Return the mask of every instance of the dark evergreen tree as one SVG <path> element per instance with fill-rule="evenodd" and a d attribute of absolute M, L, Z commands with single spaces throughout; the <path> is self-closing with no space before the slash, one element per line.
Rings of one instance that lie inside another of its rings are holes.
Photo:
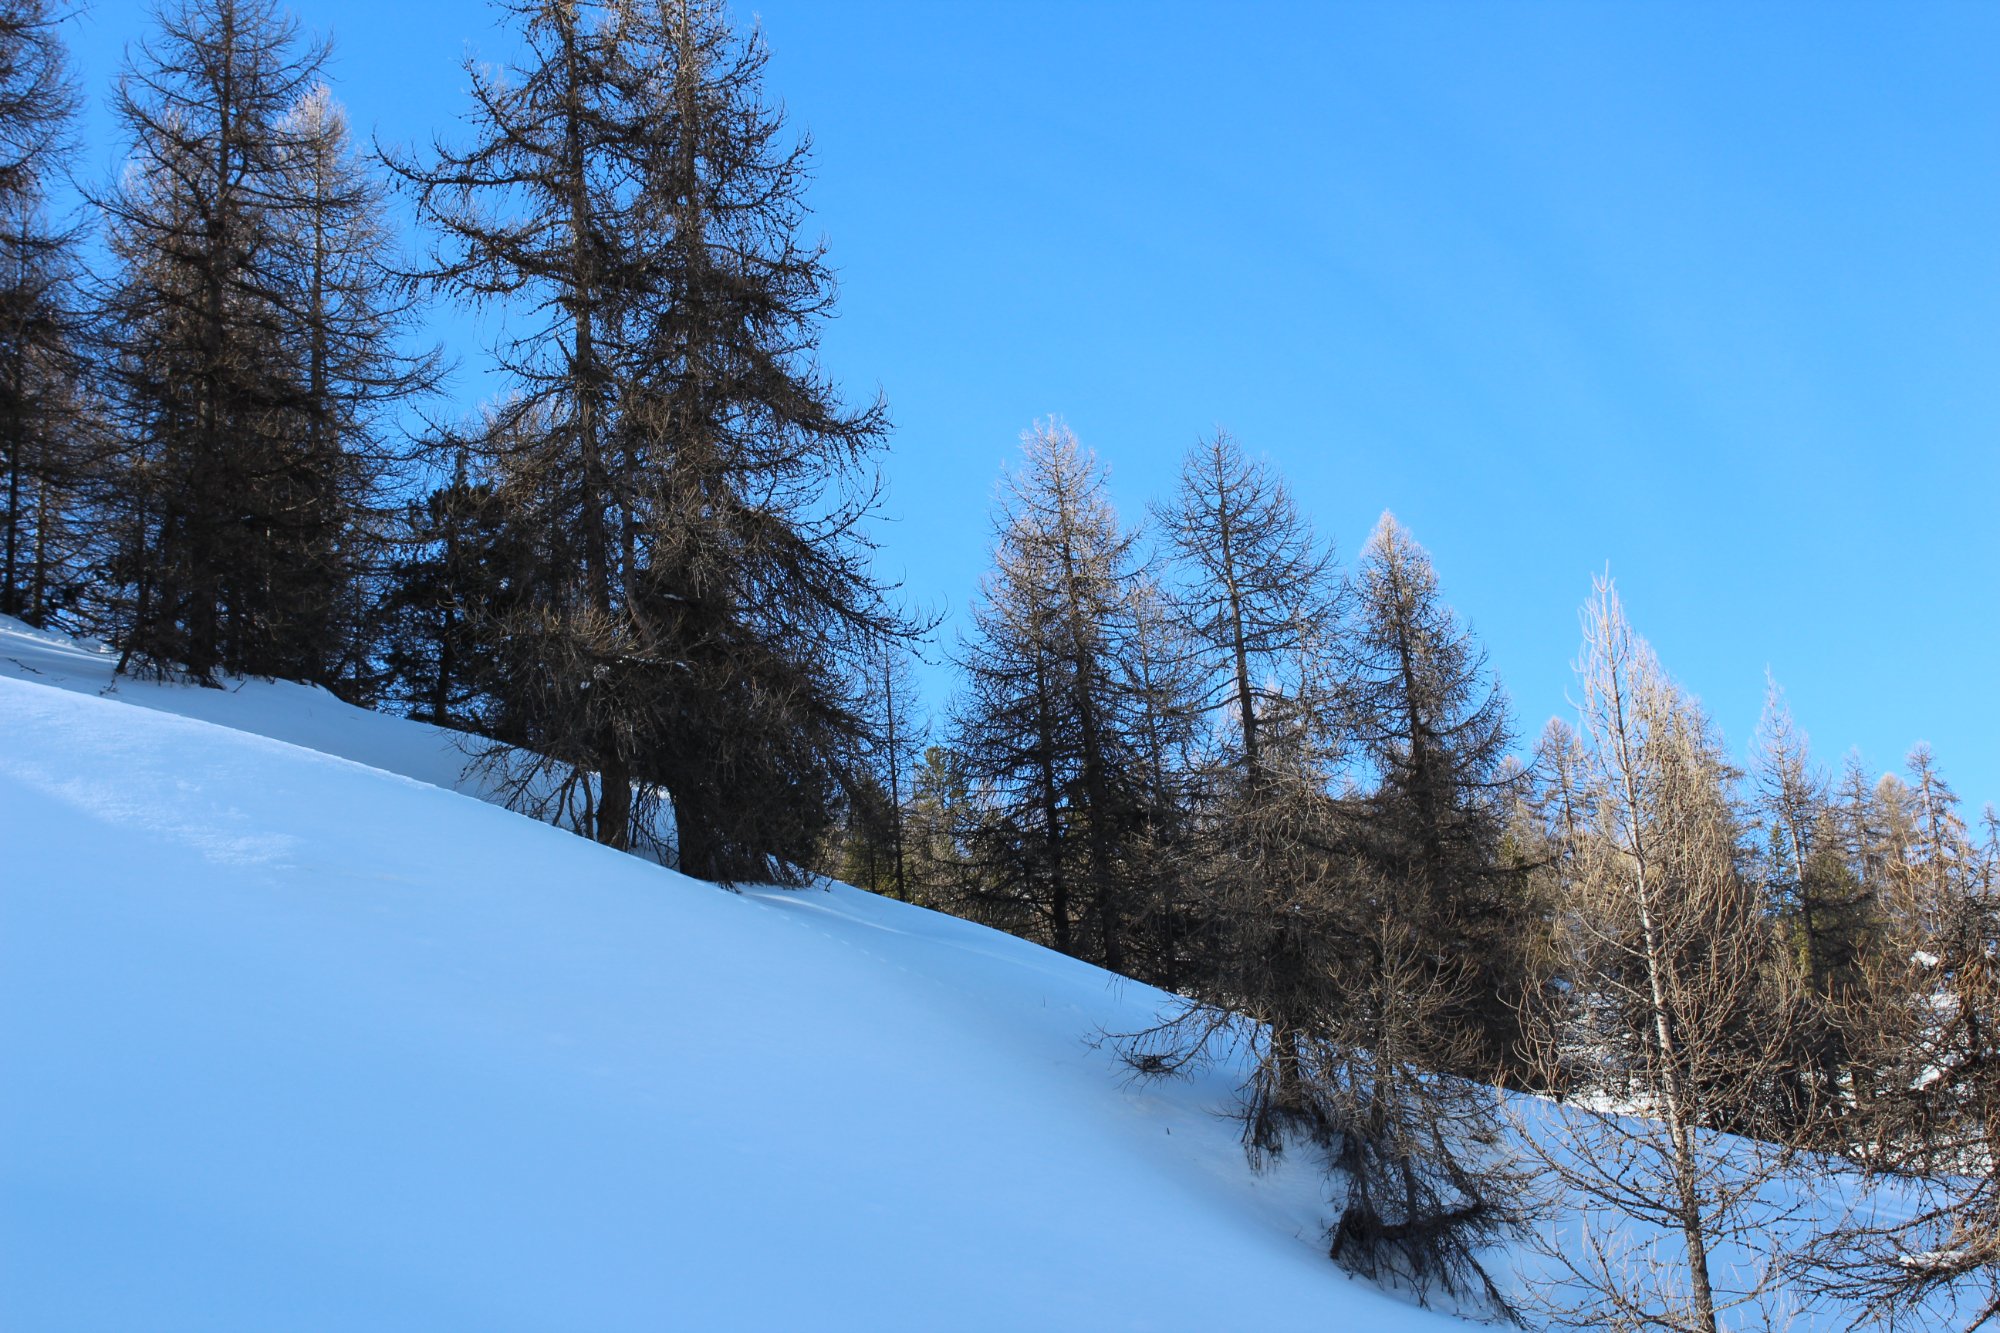
<path fill-rule="evenodd" d="M 926 728 L 920 718 L 911 658 L 903 644 L 886 639 L 865 656 L 864 706 L 870 726 L 846 764 L 842 777 L 843 807 L 824 862 L 829 873 L 849 883 L 909 901 L 911 892 L 909 809 L 914 775 L 923 754 Z"/>
<path fill-rule="evenodd" d="M 1191 931 L 1207 943 L 1193 981 L 1202 1002 L 1260 1023 L 1259 1066 L 1246 1107 L 1250 1138 L 1263 1151 L 1279 1147 L 1286 1123 L 1297 1120 L 1316 1133 L 1326 1125 L 1306 1085 L 1300 1043 L 1330 1021 L 1324 925 L 1348 824 L 1332 801 L 1332 776 L 1345 748 L 1331 663 L 1338 629 L 1339 599 L 1332 550 L 1318 542 L 1274 469 L 1246 457 L 1234 439 L 1220 431 L 1187 454 L 1174 500 L 1157 510 L 1163 537 L 1178 572 L 1175 600 L 1189 637 L 1198 703 L 1227 720 L 1219 729 L 1226 746 L 1200 815 L 1202 844 L 1188 871 L 1196 886 Z"/>
<path fill-rule="evenodd" d="M 1768 911 L 1788 946 L 1787 957 L 1806 999 L 1806 1011 L 1791 1032 L 1801 1044 L 1775 1089 L 1770 1115 L 1773 1131 L 1792 1137 L 1816 1137 L 1837 1147 L 1843 1138 L 1850 1051 L 1845 1029 L 1865 1002 L 1865 964 L 1876 949 L 1871 898 L 1838 845 L 1839 820 L 1832 805 L 1827 779 L 1813 767 L 1806 737 L 1795 724 L 1779 687 L 1769 684 L 1752 770 L 1754 810 L 1762 822 L 1761 873 Z"/>
<path fill-rule="evenodd" d="M 1317 541 L 1281 479 L 1268 463 L 1250 460 L 1231 436 L 1220 431 L 1188 453 L 1173 501 L 1157 509 L 1163 540 L 1182 573 L 1177 584 L 1178 603 L 1202 655 L 1208 707 L 1228 712 L 1235 745 L 1232 757 L 1242 786 L 1254 792 L 1263 777 L 1260 737 L 1268 729 L 1293 724 L 1301 711 L 1328 706 L 1330 699 L 1306 697 L 1293 673 L 1302 647 L 1330 644 L 1340 604 L 1332 548 Z"/>
<path fill-rule="evenodd" d="M 110 301 L 112 366 L 129 457 L 119 487 L 127 512 L 125 567 L 134 587 L 129 620 L 119 637 L 126 657 L 160 669 L 180 666 L 202 681 L 223 670 L 305 675 L 291 601 L 320 553 L 313 549 L 324 519 L 306 503 L 323 481 L 289 444 L 302 396 L 285 348 L 289 288 L 277 209 L 290 195 L 289 173 L 297 146 L 283 127 L 293 108 L 315 83 L 326 54 L 324 46 L 299 47 L 296 26 L 263 0 L 186 0 L 156 13 L 157 33 L 139 43 L 120 78 L 112 111 L 130 139 L 130 162 L 102 202 L 120 269 Z"/>
<path fill-rule="evenodd" d="M 1147 806 L 1143 765 L 1135 753 L 1134 700 L 1126 670 L 1134 629 L 1135 545 L 1109 504 L 1102 469 L 1065 426 L 1050 421 L 1025 434 L 1022 466 L 1010 474 L 996 522 L 995 564 L 973 613 L 975 632 L 959 654 L 967 685 L 954 711 L 954 743 L 984 804 L 974 848 L 988 874 L 998 921 L 1025 914 L 1054 948 L 1125 970 L 1134 896 L 1130 857 Z"/>
<path fill-rule="evenodd" d="M 1498 855 L 1508 804 L 1523 789 L 1521 769 L 1509 761 L 1513 738 L 1503 695 L 1487 670 L 1484 654 L 1442 599 L 1429 555 L 1386 513 L 1366 547 L 1356 572 L 1356 617 L 1345 641 L 1345 696 L 1356 731 L 1356 755 L 1374 781 L 1369 807 L 1369 854 L 1391 898 L 1381 907 L 1409 926 L 1428 955 L 1448 960 L 1460 983 L 1458 1004 L 1442 1008 L 1440 1020 L 1478 1038 L 1469 1052 L 1475 1063 L 1456 1072 L 1485 1077 L 1518 1066 L 1516 1013 L 1533 986 L 1522 948 L 1529 940 L 1526 880 Z"/>
<path fill-rule="evenodd" d="M 762 38 L 733 35 L 718 4 L 699 1 L 608 5 L 526 0 L 502 6 L 521 36 L 523 54 L 505 74 L 471 63 L 473 143 L 394 163 L 439 237 L 428 277 L 470 304 L 509 303 L 515 332 L 494 351 L 518 390 L 501 411 L 509 484 L 531 486 L 556 533 L 539 604 L 507 636 L 529 745 L 593 789 L 588 831 L 615 847 L 651 836 L 635 827 L 634 796 L 665 792 L 678 864 L 689 873 L 723 880 L 793 876 L 814 856 L 838 802 L 843 763 L 869 722 L 858 702 L 870 645 L 908 632 L 873 573 L 861 528 L 877 497 L 871 459 L 887 432 L 882 404 L 850 411 L 811 358 L 834 288 L 822 250 L 799 242 L 808 146 L 786 141 L 782 118 L 762 100 Z"/>
<path fill-rule="evenodd" d="M 178 0 L 157 12 L 157 32 L 137 46 L 119 82 L 112 109 L 130 139 L 130 161 L 102 201 L 118 266 L 107 295 L 107 345 L 124 453 L 116 480 L 121 556 L 113 570 L 127 592 L 118 638 L 127 660 L 209 681 L 220 670 L 336 683 L 362 675 L 358 583 L 364 512 L 384 445 L 384 420 L 403 396 L 429 382 L 429 362 L 404 359 L 395 349 L 409 316 L 378 267 L 385 238 L 379 196 L 351 158 L 341 117 L 318 80 L 328 52 L 267 0 Z"/>
<path fill-rule="evenodd" d="M 1343 998 L 1332 1028 L 1340 1058 L 1332 1064 L 1332 1166 L 1347 1188 L 1332 1244 L 1333 1257 L 1364 1274 L 1393 1276 L 1474 1299 L 1505 1318 L 1515 1313 L 1483 1267 L 1480 1251 L 1518 1228 L 1520 1181 L 1495 1161 L 1500 1109 L 1489 1081 L 1520 1066 L 1516 1014 L 1533 985 L 1523 949 L 1533 938 L 1527 879 L 1500 855 L 1506 812 L 1523 786 L 1503 697 L 1476 645 L 1441 598 L 1430 558 L 1390 516 L 1384 515 L 1356 568 L 1353 621 L 1339 643 L 1352 758 L 1373 785 L 1349 799 L 1353 865 L 1338 888 L 1333 984 Z"/>
<path fill-rule="evenodd" d="M 1134 891 L 1129 973 L 1172 991 L 1200 984 L 1210 952 L 1203 894 L 1202 862 L 1210 843 L 1204 831 L 1204 814 L 1212 807 L 1217 775 L 1214 734 L 1201 703 L 1207 676 L 1201 656 L 1169 594 L 1148 577 L 1134 582 L 1129 594 L 1132 635 L 1121 665 L 1121 685 L 1130 705 L 1130 739 L 1140 806 L 1127 860 Z"/>
<path fill-rule="evenodd" d="M 392 533 L 382 499 L 406 452 L 398 413 L 414 398 L 436 388 L 441 361 L 437 351 L 409 354 L 404 347 L 418 311 L 403 285 L 392 280 L 387 264 L 396 242 L 386 214 L 386 188 L 359 160 L 353 147 L 345 113 L 325 84 L 309 88 L 281 125 L 291 152 L 287 176 L 291 195 L 278 215 L 289 278 L 287 299 L 300 391 L 296 449 L 310 463 L 303 474 L 321 490 L 308 501 L 319 517 L 318 530 L 301 533 L 311 558 L 294 596 L 294 615 L 307 624 L 305 642 L 318 645 L 312 675 L 362 698 L 370 695 L 376 683 L 374 611 L 381 598 Z"/>
<path fill-rule="evenodd" d="M 907 866 L 912 901 L 968 918 L 979 916 L 973 905 L 980 898 L 977 867 L 970 853 L 968 836 L 978 825 L 976 804 L 963 760 L 949 746 L 934 744 L 927 746 L 913 768 L 910 789 L 904 817 Z"/>
<path fill-rule="evenodd" d="M 880 828 L 887 852 L 887 872 L 884 886 L 900 900 L 910 901 L 909 843 L 907 814 L 914 768 L 925 746 L 928 729 L 922 719 L 912 662 L 902 643 L 884 640 L 868 655 L 866 687 L 872 702 L 873 744 L 868 754 L 869 768 L 886 799 Z"/>
<path fill-rule="evenodd" d="M 94 455 L 93 409 L 85 389 L 80 345 L 83 326 L 76 289 L 75 228 L 54 223 L 49 215 L 48 186 L 69 155 L 77 100 L 56 26 L 59 17 L 44 0 L 5 0 L 0 5 L 0 475 L 0 612 L 38 624 L 74 606 L 80 593 L 86 553 L 82 510 Z"/>
<path fill-rule="evenodd" d="M 490 478 L 472 473 L 470 450 L 459 449 L 451 481 L 406 506 L 396 537 L 397 552 L 386 580 L 379 614 L 382 658 L 394 701 L 420 720 L 501 740 L 525 740 L 509 731 L 517 711 L 504 696 L 508 677 L 501 664 L 506 645 L 501 630 L 531 605 L 539 563 L 534 538 Z"/>

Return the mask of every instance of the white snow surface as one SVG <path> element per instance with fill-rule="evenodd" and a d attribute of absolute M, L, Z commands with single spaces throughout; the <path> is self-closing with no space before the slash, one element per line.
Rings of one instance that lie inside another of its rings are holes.
<path fill-rule="evenodd" d="M 312 686 L 253 680 L 213 689 L 119 678 L 106 649 L 0 618 L 0 1333 L 224 1333 L 280 1330 L 457 1333 L 785 1330 L 1103 1330 L 1418 1333 L 1468 1325 L 1343 1275 L 1326 1257 L 1327 1187 L 1311 1154 L 1295 1152 L 1261 1175 L 1248 1169 L 1232 1116 L 1241 1070 L 1224 1065 L 1183 1080 L 1134 1084 L 1104 1037 L 1150 1025 L 1172 997 L 1004 934 L 847 887 L 729 892 L 483 802 L 465 782 L 466 737 L 351 706 Z M 1796 1228 L 1848 1208 L 1848 1190 L 1822 1178 L 1816 1200 L 1777 1187 L 1765 1243 L 1783 1251 Z M 1780 1289 L 1729 1325 L 1850 1328 L 1851 1311 L 1801 1309 Z M 1678 1261 L 1679 1238 L 1612 1222 L 1631 1254 Z M 1763 1257 L 1725 1245 L 1713 1255 L 1723 1287 L 1750 1285 Z M 1544 1139 L 1564 1108 L 1511 1098 L 1524 1131 Z M 1518 1248 L 1491 1265 L 1508 1287 L 1548 1263 Z M 1555 1245 L 1576 1245 L 1583 1217 L 1559 1211 L 1536 1224 Z"/>
<path fill-rule="evenodd" d="M 29 1331 L 502 1330 L 1426 1330 L 1456 1323 L 1344 1276 L 1324 1257 L 1324 1187 L 1309 1160 L 1253 1175 L 1230 1122 L 1234 1072 L 1133 1087 L 1098 1036 L 1144 1025 L 1165 996 L 988 929 L 848 889 L 728 893 L 450 791 L 464 760 L 447 732 L 348 707 L 318 689 L 253 681 L 225 691 L 117 680 L 103 651 L 0 620 L 0 1329 Z"/>

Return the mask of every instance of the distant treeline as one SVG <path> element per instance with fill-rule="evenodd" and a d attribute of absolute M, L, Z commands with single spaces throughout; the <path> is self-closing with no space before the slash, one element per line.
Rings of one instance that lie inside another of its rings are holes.
<path fill-rule="evenodd" d="M 82 96 L 65 70 L 60 12 L 45 0 L 0 0 L 0 613 L 107 638 L 125 670 L 207 684 L 238 674 L 291 678 L 485 738 L 479 760 L 519 807 L 713 881 L 802 883 L 818 872 L 1001 927 L 1177 996 L 1154 1030 L 1110 1035 L 1138 1077 L 1166 1077 L 1207 1059 L 1242 1059 L 1244 1143 L 1254 1162 L 1288 1150 L 1320 1153 L 1333 1183 L 1332 1257 L 1386 1284 L 1497 1316 L 1631 1329 L 1732 1327 L 1782 1284 L 1881 1318 L 2000 1317 L 2000 821 L 1969 822 L 1925 747 L 1897 778 L 1818 766 L 1774 687 L 1747 771 L 1632 630 L 1607 579 L 1585 605 L 1579 720 L 1522 745 L 1505 698 L 1421 545 L 1387 515 L 1346 570 L 1271 468 L 1222 433 L 1197 445 L 1142 532 L 1121 527 L 1098 463 L 1059 422 L 1037 423 L 1006 480 L 969 633 L 950 646 L 958 692 L 936 716 L 917 700 L 911 661 L 930 630 L 871 571 L 885 404 L 849 404 L 813 359 L 835 286 L 822 248 L 800 237 L 809 158 L 764 94 L 762 39 L 734 31 L 716 0 L 507 0 L 495 7 L 522 53 L 504 70 L 470 61 L 463 123 L 423 149 L 358 150 L 324 76 L 330 51 L 269 0 L 167 0 L 111 93 L 126 165 L 71 218 L 54 214 Z M 439 411 L 442 354 L 413 345 L 428 302 L 507 312 L 490 353 L 509 389 L 467 419 Z M 1792 1234 L 1770 1212 L 1816 1162 L 1890 1184 L 1900 1210 Z M 1568 1282 L 1515 1292 L 1488 1275 L 1490 1246 L 1523 1233 L 1546 1204 L 1595 1218 L 1553 1260 Z M 1549 1096 L 1567 1109 L 1519 1135 L 1503 1087 Z M 401 190 L 423 229 L 410 254 L 388 219 Z"/>

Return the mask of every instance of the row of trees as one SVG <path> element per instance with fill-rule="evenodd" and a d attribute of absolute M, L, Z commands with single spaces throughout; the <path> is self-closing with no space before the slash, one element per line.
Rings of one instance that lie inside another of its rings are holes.
<path fill-rule="evenodd" d="M 2000 1315 L 2000 1238 L 1994 1204 L 2000 1141 L 2000 1067 L 1993 1038 L 2000 1015 L 2000 825 L 1991 809 L 1970 829 L 1926 745 L 1911 751 L 1906 772 L 1870 782 L 1854 756 L 1837 780 L 1817 763 L 1774 684 L 1747 770 L 1733 766 L 1712 723 L 1629 626 L 1613 589 L 1601 580 L 1585 611 L 1581 727 L 1550 725 L 1529 828 L 1551 904 L 1553 1001 L 1531 1026 L 1531 1051 L 1549 1083 L 1576 1096 L 1554 1133 L 1524 1140 L 1565 1199 L 1645 1230 L 1589 1229 L 1589 1241 L 1556 1255 L 1574 1284 L 1551 1308 L 1581 1326 L 1711 1329 L 1785 1323 L 1783 1294 L 1838 1298 L 1841 1311 L 1925 1327 L 1977 1327 Z"/>
<path fill-rule="evenodd" d="M 1534 777 L 1516 758 L 1507 704 L 1470 632 L 1444 602 L 1429 555 L 1386 515 L 1347 576 L 1272 468 L 1220 433 L 1188 454 L 1176 492 L 1153 510 L 1154 541 L 1121 526 L 1101 466 L 1058 421 L 1031 429 L 995 512 L 994 558 L 955 658 L 962 681 L 936 745 L 908 725 L 871 756 L 879 798 L 854 806 L 830 852 L 837 872 L 1015 932 L 1175 992 L 1183 1001 L 1154 1031 L 1120 1035 L 1136 1070 L 1160 1077 L 1213 1058 L 1245 1059 L 1244 1139 L 1254 1162 L 1298 1146 L 1323 1153 L 1341 1197 L 1330 1249 L 1350 1269 L 1512 1312 L 1479 1255 L 1522 1219 L 1519 1182 L 1494 1150 L 1501 1125 L 1494 1075 L 1523 1079 L 1521 1019 L 1546 971 L 1544 886 L 1509 830 Z"/>
<path fill-rule="evenodd" d="M 763 46 L 734 36 L 714 0 L 600 3 L 519 0 L 499 6 L 522 52 L 505 70 L 472 61 L 463 139 L 374 155 L 358 150 L 325 78 L 328 53 L 270 0 L 170 0 L 129 56 L 111 103 L 128 155 L 116 180 L 84 190 L 111 264 L 84 276 L 80 228 L 52 228 L 47 204 L 78 103 L 45 0 L 5 0 L 0 19 L 0 207 L 10 220 L 0 305 L 0 423 L 7 473 L 0 611 L 104 634 L 127 668 L 209 682 L 233 673 L 308 680 L 489 737 L 493 782 L 611 847 L 651 849 L 710 879 L 783 878 L 808 861 L 875 726 L 859 703 L 885 647 L 913 630 L 873 575 L 864 532 L 888 421 L 881 402 L 849 408 L 812 359 L 834 285 L 821 248 L 799 240 L 809 149 L 762 100 Z M 492 354 L 508 387 L 475 421 L 407 430 L 438 389 L 441 357 L 411 346 L 425 301 L 436 296 L 505 315 Z M 430 240 L 424 255 L 400 262 L 388 212 L 392 187 L 403 191 Z"/>
<path fill-rule="evenodd" d="M 1165 988 L 1181 998 L 1154 1030 L 1120 1035 L 1135 1070 L 1161 1076 L 1213 1058 L 1241 1061 L 1243 1138 L 1254 1162 L 1292 1146 L 1321 1153 L 1336 1197 L 1331 1253 L 1351 1269 L 1513 1318 L 1539 1312 L 1580 1327 L 1711 1329 L 1772 1315 L 1778 1286 L 1835 1296 L 1882 1313 L 1993 1315 L 2000 1010 L 2000 820 L 1969 829 L 1926 747 L 1911 753 L 1908 775 L 1869 780 L 1854 757 L 1837 780 L 1819 767 L 1774 685 L 1750 764 L 1738 768 L 1698 703 L 1666 675 L 1603 580 L 1585 610 L 1578 725 L 1556 722 L 1521 756 L 1505 700 L 1421 546 L 1387 515 L 1344 575 L 1271 468 L 1219 434 L 1188 454 L 1176 493 L 1152 510 L 1152 540 L 1120 526 L 1100 464 L 1057 422 L 1030 430 L 995 511 L 994 560 L 957 653 L 962 685 L 935 745 L 902 718 L 901 744 L 876 751 L 874 795 L 850 807 L 829 864 L 852 879 L 980 919 Z M 1486 1246 L 1523 1228 L 1551 1191 L 1595 1223 L 1549 1256 L 1561 1278 L 1519 1306 L 1481 1267 Z M 1881 1183 L 1843 1224 L 1804 1216 L 1815 1164 Z M 1555 1095 L 1563 1111 L 1521 1126 L 1495 1088 L 1510 1085 Z"/>

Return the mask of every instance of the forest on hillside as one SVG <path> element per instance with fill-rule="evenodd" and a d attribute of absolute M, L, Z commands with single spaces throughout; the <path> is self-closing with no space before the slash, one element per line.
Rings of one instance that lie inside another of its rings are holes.
<path fill-rule="evenodd" d="M 0 1 L 0 614 L 112 643 L 122 671 L 210 686 L 234 676 L 282 677 L 465 733 L 521 811 L 721 884 L 841 880 L 1009 931 L 1179 997 L 1160 1027 L 1113 1035 L 1136 1078 L 1167 1078 L 1226 1049 L 1253 1053 L 1239 1108 L 1248 1158 L 1316 1153 L 1334 1186 L 1328 1253 L 1349 1271 L 1500 1318 L 1598 1328 L 1721 1329 L 1779 1282 L 1853 1303 L 1885 1321 L 2000 1320 L 2000 815 L 1966 810 L 1924 745 L 1892 776 L 1817 758 L 1774 681 L 1747 766 L 1632 626 L 1608 575 L 1583 605 L 1576 720 L 1528 737 L 1424 546 L 1387 513 L 1345 566 L 1271 463 L 1224 431 L 1201 438 L 1139 526 L 1122 522 L 1103 465 L 1059 418 L 1032 423 L 992 509 L 991 558 L 966 630 L 948 641 L 876 571 L 872 538 L 892 430 L 886 401 L 850 398 L 814 358 L 836 291 L 827 251 L 803 232 L 811 156 L 764 84 L 766 47 L 715 0 L 502 0 L 493 13 L 521 42 L 506 68 L 468 62 L 465 116 L 419 149 L 357 143 L 328 75 L 329 47 L 272 0 L 165 0 L 109 94 L 124 167 L 64 212 L 81 102 L 52 0 Z M 1679 1237 L 1679 1248 L 1627 1250 L 1615 1224 L 1564 1256 L 1569 1296 L 1510 1295 L 1488 1267 L 1548 1189 Z M 1752 1273 L 1711 1271 L 1713 1251 L 1757 1239 L 1766 1192 L 1836 1169 L 1918 1203 L 1832 1229 Z M 508 391 L 477 411 L 449 402 L 445 350 L 420 342 L 427 308 L 508 311 L 489 357 Z M 1553 1095 L 1579 1110 L 1559 1142 L 1512 1151 L 1503 1088 Z M 952 697 L 922 699 L 912 663 L 927 655 L 951 664 Z M 390 222 L 399 195 L 420 223 L 407 237 Z"/>

